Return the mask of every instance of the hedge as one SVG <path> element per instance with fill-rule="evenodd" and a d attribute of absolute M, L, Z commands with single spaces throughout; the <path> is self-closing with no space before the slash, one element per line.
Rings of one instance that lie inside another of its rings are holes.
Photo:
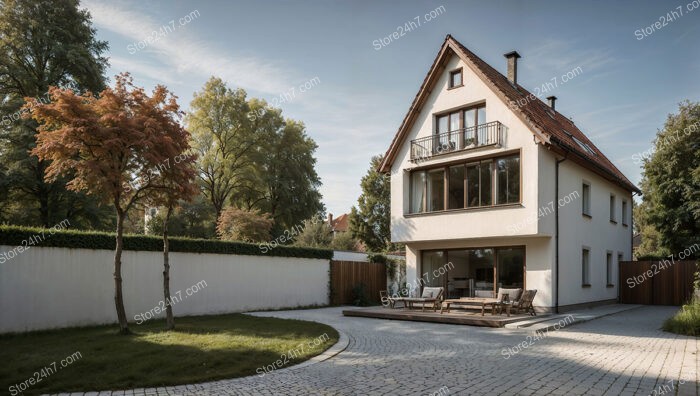
<path fill-rule="evenodd" d="M 80 249 L 92 249 L 115 250 L 115 233 L 87 231 L 59 230 L 52 230 L 53 234 L 47 229 L 13 226 L 0 226 L 0 245 L 15 246 L 29 246 L 58 247 Z M 249 243 L 177 237 L 170 237 L 170 252 L 203 253 L 266 256 L 332 259 L 333 250 L 297 247 L 278 246 L 263 253 L 258 244 Z M 124 250 L 137 251 L 163 251 L 162 237 L 142 235 L 123 235 Z M 30 241 L 34 241 L 33 245 Z"/>

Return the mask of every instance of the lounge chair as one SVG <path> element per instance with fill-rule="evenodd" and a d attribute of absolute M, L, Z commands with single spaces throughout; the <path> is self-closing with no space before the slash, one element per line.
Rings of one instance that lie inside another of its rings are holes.
<path fill-rule="evenodd" d="M 512 308 L 511 307 L 512 312 L 517 313 L 520 311 L 522 311 L 536 317 L 536 313 L 533 306 L 533 301 L 537 292 L 536 288 L 532 290 L 525 290 L 519 300 L 514 302 Z"/>
<path fill-rule="evenodd" d="M 444 292 L 444 287 L 424 287 L 421 297 L 415 297 L 401 298 L 400 300 L 408 304 L 409 309 L 413 307 L 413 303 L 422 303 L 422 311 L 424 311 L 426 303 L 427 304 L 432 307 L 435 312 L 440 304 L 441 306 L 442 299 Z"/>
<path fill-rule="evenodd" d="M 382 305 L 386 307 L 385 302 L 388 303 L 389 307 L 394 310 L 396 302 L 400 302 L 404 303 L 404 308 L 406 304 L 402 297 L 394 297 L 390 296 L 386 290 L 382 290 L 381 292 L 380 290 L 380 300 L 382 303 Z"/>

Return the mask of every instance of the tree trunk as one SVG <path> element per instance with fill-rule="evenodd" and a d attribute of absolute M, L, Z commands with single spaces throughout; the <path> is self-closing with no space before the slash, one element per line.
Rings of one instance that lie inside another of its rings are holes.
<path fill-rule="evenodd" d="M 116 246 L 114 260 L 114 269 L 115 293 L 114 298 L 117 315 L 119 323 L 119 334 L 129 334 L 127 319 L 124 307 L 122 288 L 121 263 L 121 259 L 123 247 L 123 226 L 125 215 L 121 209 L 117 208 L 117 225 Z"/>
<path fill-rule="evenodd" d="M 170 295 L 169 281 L 170 281 L 169 249 L 168 230 L 168 222 L 172 212 L 172 206 L 169 206 L 163 221 L 163 241 L 164 245 L 163 252 L 164 260 L 163 283 L 164 300 L 166 307 L 166 326 L 168 330 L 173 330 L 175 326 Z"/>

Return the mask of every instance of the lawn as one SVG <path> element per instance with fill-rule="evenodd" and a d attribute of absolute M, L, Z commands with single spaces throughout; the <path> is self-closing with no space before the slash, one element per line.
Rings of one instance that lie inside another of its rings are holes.
<path fill-rule="evenodd" d="M 240 314 L 176 318 L 176 331 L 163 332 L 164 322 L 159 320 L 131 326 L 133 335 L 119 336 L 115 326 L 88 327 L 0 336 L 0 349 L 2 357 L 0 368 L 0 392 L 10 389 L 10 395 L 17 395 L 10 387 L 31 380 L 23 394 L 55 392 L 128 389 L 194 383 L 256 374 L 297 364 L 319 354 L 338 341 L 338 333 L 329 326 L 314 322 L 256 317 Z M 284 359 L 289 350 L 296 350 L 294 359 Z"/>
<path fill-rule="evenodd" d="M 663 330 L 679 334 L 700 337 L 700 298 L 695 297 L 692 301 L 685 305 L 672 317 L 666 320 L 663 325 Z"/>

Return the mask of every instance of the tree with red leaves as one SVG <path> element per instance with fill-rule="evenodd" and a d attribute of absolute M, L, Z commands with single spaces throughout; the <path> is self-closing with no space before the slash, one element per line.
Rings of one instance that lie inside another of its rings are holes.
<path fill-rule="evenodd" d="M 121 335 L 129 333 L 123 299 L 121 267 L 124 222 L 127 212 L 136 205 L 144 202 L 157 191 L 167 189 L 165 178 L 161 177 L 160 166 L 189 149 L 188 134 L 179 123 L 181 113 L 175 97 L 165 86 L 157 86 L 149 97 L 143 88 L 135 87 L 129 73 L 117 75 L 115 86 L 102 91 L 98 97 L 89 92 L 81 95 L 69 89 L 50 88 L 51 103 L 43 103 L 27 98 L 28 116 L 34 118 L 39 124 L 37 145 L 31 152 L 42 160 L 50 160 L 45 177 L 48 182 L 63 176 L 70 177 L 67 188 L 97 196 L 114 207 L 117 218 L 114 263 L 115 306 Z"/>

